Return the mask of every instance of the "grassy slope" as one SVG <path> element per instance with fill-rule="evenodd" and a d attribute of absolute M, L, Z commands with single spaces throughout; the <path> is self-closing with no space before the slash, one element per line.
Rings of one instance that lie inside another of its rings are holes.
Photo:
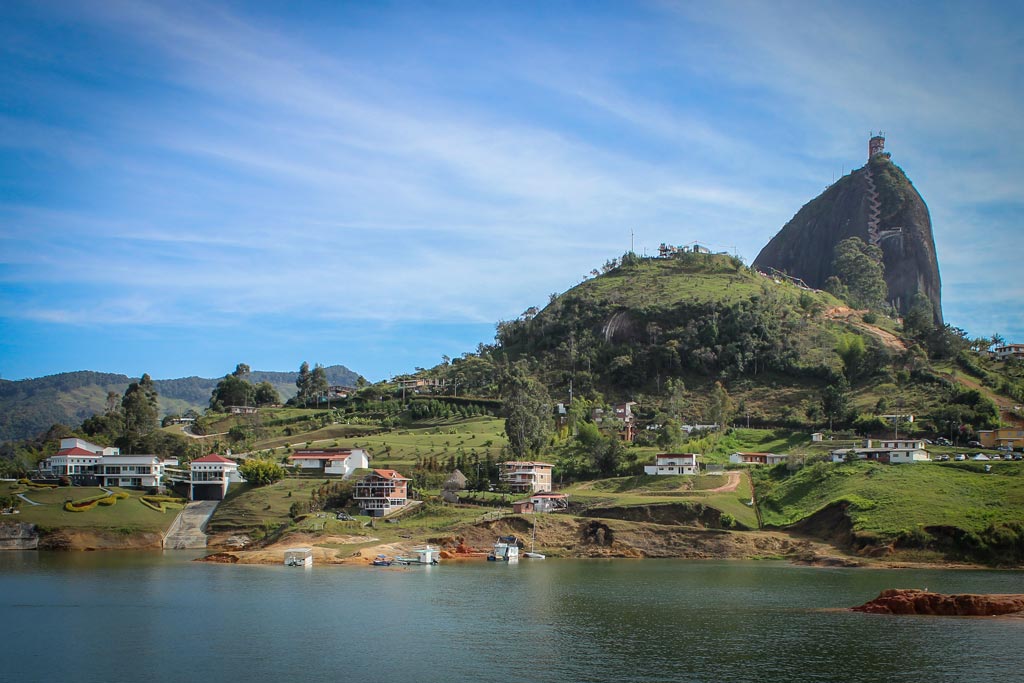
<path fill-rule="evenodd" d="M 1021 520 L 1024 507 L 1024 463 L 992 463 L 993 471 L 989 475 L 979 468 L 932 464 L 891 466 L 868 463 L 838 464 L 823 463 L 800 470 L 792 476 L 777 482 L 758 482 L 759 502 L 765 524 L 781 526 L 796 522 L 837 501 L 854 501 L 848 512 L 856 530 L 891 538 L 922 526 L 948 525 L 971 531 L 979 531 L 991 524 Z"/>
<path fill-rule="evenodd" d="M 729 513 L 747 527 L 757 528 L 757 521 L 754 511 L 744 503 L 751 498 L 750 480 L 746 472 L 741 472 L 742 478 L 736 491 L 710 493 L 705 490 L 716 488 L 726 483 L 726 476 L 719 475 L 691 477 L 685 476 L 651 476 L 643 475 L 635 477 L 606 479 L 579 483 L 565 489 L 571 500 L 585 504 L 599 504 L 603 506 L 620 505 L 645 505 L 669 503 L 698 503 Z"/>
<path fill-rule="evenodd" d="M 29 499 L 42 505 L 34 506 L 23 503 L 16 521 L 35 524 L 45 528 L 84 528 L 165 532 L 178 514 L 178 509 L 170 509 L 166 512 L 158 512 L 144 505 L 138 499 L 144 492 L 126 489 L 110 489 L 116 491 L 122 490 L 130 496 L 111 506 L 98 505 L 91 510 L 83 512 L 67 512 L 62 507 L 67 499 L 79 500 L 103 494 L 102 489 L 91 487 L 65 487 L 49 490 L 28 490 L 24 487 L 11 485 L 10 492 L 21 492 Z"/>

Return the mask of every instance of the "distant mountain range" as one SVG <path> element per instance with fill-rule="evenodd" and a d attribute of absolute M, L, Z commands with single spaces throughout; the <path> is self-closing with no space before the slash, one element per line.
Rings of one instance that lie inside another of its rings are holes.
<path fill-rule="evenodd" d="M 17 381 L 0 380 L 0 441 L 32 437 L 44 431 L 56 422 L 74 427 L 90 416 L 104 410 L 108 392 L 123 393 L 129 384 L 139 379 L 119 374 L 77 371 Z M 160 399 L 162 414 L 183 412 L 191 408 L 202 410 L 208 406 L 211 393 L 220 378 L 205 378 L 193 376 L 179 379 L 154 380 Z M 285 401 L 295 395 L 297 372 L 252 371 L 248 377 L 252 383 L 271 382 Z M 325 367 L 329 383 L 333 385 L 354 385 L 359 375 L 342 365 Z"/>

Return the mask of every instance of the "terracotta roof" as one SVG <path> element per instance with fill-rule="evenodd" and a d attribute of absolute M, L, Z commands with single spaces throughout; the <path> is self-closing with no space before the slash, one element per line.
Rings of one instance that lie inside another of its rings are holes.
<path fill-rule="evenodd" d="M 71 455 L 78 456 L 91 456 L 98 457 L 103 454 L 90 451 L 77 447 L 72 447 L 74 448 L 60 450 L 54 455 L 61 456 L 67 456 Z"/>
<path fill-rule="evenodd" d="M 235 464 L 235 461 L 216 454 L 211 454 L 194 460 L 191 462 L 206 463 L 224 463 Z"/>
<path fill-rule="evenodd" d="M 373 473 L 383 478 L 388 479 L 400 479 L 407 480 L 400 473 L 394 470 L 386 469 L 374 469 Z"/>

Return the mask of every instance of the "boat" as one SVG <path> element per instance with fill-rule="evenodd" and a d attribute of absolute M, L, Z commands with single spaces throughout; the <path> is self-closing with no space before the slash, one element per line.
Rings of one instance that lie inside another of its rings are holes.
<path fill-rule="evenodd" d="M 519 548 L 517 536 L 511 535 L 509 536 L 501 536 L 495 543 L 493 549 L 486 559 L 492 561 L 517 562 L 519 558 Z"/>
<path fill-rule="evenodd" d="M 439 549 L 430 545 L 416 546 L 412 550 L 416 557 L 408 557 L 396 556 L 393 561 L 403 566 L 416 565 L 435 565 L 439 564 Z"/>
<path fill-rule="evenodd" d="M 393 560 L 384 555 L 378 555 L 372 562 L 372 566 L 391 566 L 395 560 Z"/>
<path fill-rule="evenodd" d="M 536 530 L 536 514 L 534 517 L 534 522 L 532 530 L 531 543 L 530 551 L 522 553 L 523 558 L 536 559 L 547 559 L 544 554 L 535 552 Z"/>

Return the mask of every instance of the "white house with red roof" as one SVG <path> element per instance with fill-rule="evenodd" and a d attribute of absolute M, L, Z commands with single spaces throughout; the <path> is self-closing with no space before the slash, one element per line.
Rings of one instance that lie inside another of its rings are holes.
<path fill-rule="evenodd" d="M 648 465 L 643 468 L 646 475 L 696 475 L 699 471 L 699 454 L 693 453 L 677 454 L 661 453 L 656 455 L 655 465 Z"/>
<path fill-rule="evenodd" d="M 394 470 L 386 469 L 375 469 L 356 483 L 353 498 L 357 501 L 362 512 L 373 517 L 383 517 L 403 508 L 408 504 L 408 485 L 409 479 L 404 477 Z"/>
<path fill-rule="evenodd" d="M 112 447 L 103 447 L 79 438 L 70 437 L 61 439 L 58 452 L 40 462 L 39 469 L 41 474 L 56 477 L 68 477 L 73 483 L 91 485 L 96 484 L 97 468 L 104 456 L 119 454 L 119 449 Z"/>
<path fill-rule="evenodd" d="M 238 473 L 238 462 L 216 454 L 211 454 L 192 461 L 189 466 L 189 500 L 223 500 L 231 482 L 239 482 L 243 480 Z"/>
<path fill-rule="evenodd" d="M 552 465 L 548 463 L 531 461 L 507 461 L 500 464 L 499 481 L 507 483 L 513 492 L 524 492 L 528 493 L 543 492 L 550 492 L 552 488 Z"/>
<path fill-rule="evenodd" d="M 291 463 L 299 467 L 301 471 L 311 473 L 321 473 L 349 478 L 356 469 L 365 469 L 369 467 L 369 455 L 362 449 L 309 449 L 305 450 L 297 450 L 288 458 Z"/>

